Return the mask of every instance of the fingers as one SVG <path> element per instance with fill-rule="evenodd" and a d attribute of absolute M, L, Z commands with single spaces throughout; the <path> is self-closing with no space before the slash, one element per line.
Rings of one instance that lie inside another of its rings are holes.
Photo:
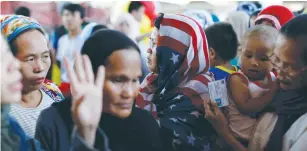
<path fill-rule="evenodd" d="M 77 81 L 77 77 L 75 71 L 74 71 L 70 61 L 65 57 L 64 58 L 64 65 L 67 70 L 68 73 L 68 77 L 72 87 L 73 87 L 75 86 Z"/>
<path fill-rule="evenodd" d="M 77 51 L 75 54 L 75 62 L 76 74 L 79 81 L 85 81 L 86 77 L 85 76 L 84 66 L 82 58 L 80 54 L 79 55 Z"/>
<path fill-rule="evenodd" d="M 92 65 L 88 56 L 86 55 L 84 55 L 82 56 L 85 69 L 85 77 L 88 82 L 93 83 L 94 81 L 94 76 L 93 72 Z"/>
<path fill-rule="evenodd" d="M 80 122 L 76 119 L 79 119 L 79 117 L 78 113 L 79 107 L 83 100 L 84 100 L 84 96 L 81 96 L 80 98 L 73 102 L 72 103 L 72 111 L 73 119 L 78 121 L 74 121 L 76 122 Z"/>
<path fill-rule="evenodd" d="M 104 66 L 100 66 L 98 69 L 98 70 L 95 83 L 97 87 L 103 89 L 105 78 L 105 70 Z"/>

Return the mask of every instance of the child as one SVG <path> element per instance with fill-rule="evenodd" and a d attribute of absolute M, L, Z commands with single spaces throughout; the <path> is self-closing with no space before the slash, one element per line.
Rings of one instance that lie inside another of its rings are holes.
<path fill-rule="evenodd" d="M 242 143 L 242 144 L 247 145 L 256 124 L 256 117 L 251 115 L 251 114 L 259 112 L 271 101 L 277 88 L 277 84 L 275 79 L 275 75 L 271 72 L 273 66 L 270 60 L 270 56 L 272 56 L 274 47 L 278 32 L 275 28 L 269 26 L 257 25 L 246 32 L 242 45 L 241 67 L 240 71 L 229 76 L 228 90 L 230 94 L 230 104 L 227 108 L 226 116 L 229 122 L 230 127 L 232 131 L 235 135 Z"/>
<path fill-rule="evenodd" d="M 205 31 L 208 43 L 210 50 L 210 67 L 211 69 L 209 71 L 214 74 L 215 80 L 218 80 L 226 78 L 231 74 L 238 71 L 238 67 L 230 64 L 230 60 L 231 60 L 236 57 L 237 53 L 238 46 L 238 42 L 236 34 L 234 30 L 231 25 L 232 24 L 226 23 L 217 23 L 213 25 L 208 27 Z"/>

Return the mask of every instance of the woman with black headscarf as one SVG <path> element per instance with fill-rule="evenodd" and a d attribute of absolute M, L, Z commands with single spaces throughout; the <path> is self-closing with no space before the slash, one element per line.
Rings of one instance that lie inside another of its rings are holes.
<path fill-rule="evenodd" d="M 92 65 L 92 69 L 96 74 L 100 65 L 104 65 L 106 72 L 103 93 L 103 106 L 98 132 L 104 131 L 108 137 L 111 151 L 157 151 L 161 150 L 161 144 L 158 131 L 158 125 L 151 115 L 139 108 L 133 108 L 134 102 L 139 90 L 139 78 L 142 74 L 141 67 L 140 50 L 133 41 L 123 34 L 119 32 L 111 30 L 100 30 L 93 34 L 85 43 L 82 49 L 82 54 L 87 55 Z M 68 141 L 73 128 L 73 122 L 70 110 L 72 104 L 70 98 L 61 102 L 55 103 L 42 113 L 38 122 L 36 133 L 36 138 L 41 141 L 43 147 L 47 150 L 54 151 L 68 151 L 71 142 Z M 95 148 L 103 150 L 102 148 L 103 142 L 99 134 L 97 134 Z M 74 98 L 77 93 L 72 88 L 72 95 Z M 146 130 L 151 128 L 151 132 Z M 102 100 L 92 100 L 95 101 L 102 101 Z"/>

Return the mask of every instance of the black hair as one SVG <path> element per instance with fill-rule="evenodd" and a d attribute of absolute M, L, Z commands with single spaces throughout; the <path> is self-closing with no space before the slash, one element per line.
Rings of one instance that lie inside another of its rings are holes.
<path fill-rule="evenodd" d="M 130 5 L 129 3 L 128 12 L 130 13 L 135 10 L 137 11 L 138 10 L 143 6 L 145 6 L 139 1 L 131 1 Z"/>
<path fill-rule="evenodd" d="M 79 4 L 72 4 L 71 3 L 64 5 L 64 6 L 61 13 L 62 15 L 63 13 L 64 12 L 62 11 L 67 10 L 73 13 L 77 11 L 80 12 L 80 17 L 83 19 L 85 16 L 85 9 Z"/>
<path fill-rule="evenodd" d="M 238 41 L 237 36 L 231 24 L 227 23 L 220 22 L 208 27 L 208 28 L 205 29 L 205 32 L 207 39 L 208 44 L 210 48 L 214 49 L 217 54 L 222 60 L 227 61 L 228 61 L 236 57 L 237 53 L 238 45 Z"/>
<path fill-rule="evenodd" d="M 158 15 L 154 20 L 154 26 L 158 29 L 160 29 L 160 25 L 163 19 L 164 15 L 164 13 L 159 13 Z"/>
<path fill-rule="evenodd" d="M 29 17 L 31 16 L 31 12 L 30 9 L 24 6 L 20 6 L 22 7 L 18 7 L 15 11 L 16 16 L 17 15 L 21 15 Z"/>
<path fill-rule="evenodd" d="M 93 34 L 97 31 L 103 29 L 108 29 L 107 26 L 98 24 L 99 25 L 94 26 L 92 30 L 92 34 Z"/>
<path fill-rule="evenodd" d="M 303 15 L 298 15 L 298 16 L 292 19 L 288 22 L 280 29 L 280 33 L 286 37 L 292 39 L 299 41 L 301 42 L 299 43 L 298 43 L 300 47 L 302 52 L 301 51 L 302 55 L 301 56 L 305 63 L 306 65 L 307 63 L 307 44 L 305 43 L 307 40 L 307 14 L 301 14 Z M 304 38 L 304 40 L 298 40 L 298 38 Z"/>
<path fill-rule="evenodd" d="M 108 57 L 114 52 L 120 50 L 125 49 L 133 51 L 136 51 L 140 53 L 140 50 L 136 43 L 124 34 L 118 31 L 106 29 L 101 29 L 92 34 L 85 42 L 80 53 L 88 55 L 91 61 L 94 73 L 96 74 L 99 66 L 101 65 L 105 65 Z"/>

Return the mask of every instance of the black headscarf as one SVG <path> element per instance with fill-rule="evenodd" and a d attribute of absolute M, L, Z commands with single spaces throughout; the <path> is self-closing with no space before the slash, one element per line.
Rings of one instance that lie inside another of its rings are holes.
<path fill-rule="evenodd" d="M 301 116 L 306 113 L 307 113 L 307 96 L 306 92 L 307 86 L 300 89 L 294 90 L 286 90 L 288 91 L 282 90 L 278 91 L 274 98 L 273 99 L 272 103 L 268 109 L 267 111 L 271 112 L 275 112 L 278 116 L 278 118 L 266 147 L 265 146 L 265 151 L 281 151 L 283 142 L 282 144 L 283 137 L 284 135 L 295 121 Z"/>

